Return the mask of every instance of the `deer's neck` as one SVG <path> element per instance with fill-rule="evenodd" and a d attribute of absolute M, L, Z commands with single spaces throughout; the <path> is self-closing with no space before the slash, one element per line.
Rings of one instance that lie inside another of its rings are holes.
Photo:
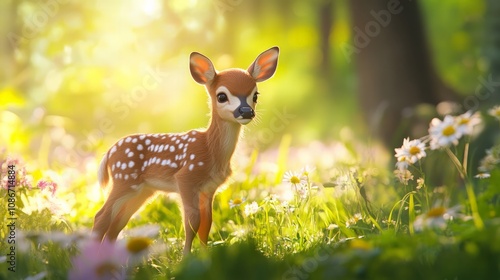
<path fill-rule="evenodd" d="M 237 123 L 230 122 L 222 120 L 217 116 L 213 116 L 211 120 L 210 124 L 207 130 L 207 142 L 208 148 L 214 159 L 217 165 L 224 166 L 228 164 L 234 152 L 239 138 L 239 134 L 241 129 L 241 125 Z"/>

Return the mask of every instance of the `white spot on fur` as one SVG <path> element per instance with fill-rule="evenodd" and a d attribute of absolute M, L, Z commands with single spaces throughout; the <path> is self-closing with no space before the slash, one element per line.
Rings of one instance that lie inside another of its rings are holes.
<path fill-rule="evenodd" d="M 131 161 L 128 163 L 128 167 L 131 168 L 135 165 L 134 161 Z"/>
<path fill-rule="evenodd" d="M 188 168 L 190 172 L 191 171 L 192 171 L 194 167 L 194 164 L 190 164 Z"/>
<path fill-rule="evenodd" d="M 175 151 L 175 147 L 174 146 L 170 146 L 170 152 L 174 152 Z"/>
<path fill-rule="evenodd" d="M 146 139 L 145 142 L 146 145 L 150 145 L 151 144 L 151 140 L 150 139 Z"/>
<path fill-rule="evenodd" d="M 125 170 L 127 165 L 124 163 L 122 163 L 121 168 L 123 170 Z"/>
<path fill-rule="evenodd" d="M 132 140 L 131 137 L 127 137 L 125 140 L 126 143 L 132 142 L 130 141 Z"/>
<path fill-rule="evenodd" d="M 113 146 L 110 151 L 109 154 L 109 158 L 111 155 L 112 154 L 117 151 L 117 150 L 116 146 Z"/>
<path fill-rule="evenodd" d="M 123 139 L 120 139 L 118 143 L 118 146 L 121 146 L 123 142 Z"/>
<path fill-rule="evenodd" d="M 195 154 L 191 154 L 190 156 L 190 160 L 193 160 L 195 158 Z"/>
<path fill-rule="evenodd" d="M 138 144 L 137 146 L 137 150 L 142 151 L 143 149 L 143 145 L 142 144 Z"/>
<path fill-rule="evenodd" d="M 133 152 L 129 152 L 128 155 L 128 157 L 133 157 L 134 153 Z"/>

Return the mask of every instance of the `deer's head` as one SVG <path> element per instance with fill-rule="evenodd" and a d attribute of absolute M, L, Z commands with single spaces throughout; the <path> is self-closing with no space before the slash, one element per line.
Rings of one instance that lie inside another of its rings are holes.
<path fill-rule="evenodd" d="M 215 69 L 210 59 L 200 53 L 194 52 L 190 54 L 190 72 L 195 81 L 205 86 L 210 96 L 212 105 L 212 117 L 241 124 L 248 124 L 255 116 L 255 108 L 258 98 L 257 82 L 261 82 L 266 80 L 273 76 L 277 67 L 279 51 L 279 47 L 274 47 L 262 52 L 246 70 L 236 68 L 219 71 Z"/>

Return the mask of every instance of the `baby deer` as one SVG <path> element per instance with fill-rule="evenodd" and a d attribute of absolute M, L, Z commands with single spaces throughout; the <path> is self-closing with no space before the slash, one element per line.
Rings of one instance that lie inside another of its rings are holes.
<path fill-rule="evenodd" d="M 206 245 L 212 221 L 212 202 L 215 191 L 231 174 L 230 161 L 239 137 L 241 125 L 247 124 L 254 118 L 258 94 L 256 83 L 264 81 L 273 76 L 277 67 L 279 48 L 273 47 L 259 55 L 247 70 L 239 69 L 229 69 L 218 72 L 208 58 L 197 52 L 190 53 L 190 72 L 195 81 L 205 86 L 211 101 L 211 120 L 208 128 L 204 131 L 196 130 L 175 134 L 137 134 L 124 137 L 111 147 L 102 159 L 98 173 L 99 184 L 103 187 L 111 183 L 111 190 L 106 202 L 96 215 L 92 231 L 99 240 L 107 239 L 115 240 L 130 218 L 141 206 L 149 198 L 157 191 L 175 192 L 180 194 L 183 209 L 185 236 L 184 254 L 189 254 L 193 240 L 197 233 L 202 244 Z"/>

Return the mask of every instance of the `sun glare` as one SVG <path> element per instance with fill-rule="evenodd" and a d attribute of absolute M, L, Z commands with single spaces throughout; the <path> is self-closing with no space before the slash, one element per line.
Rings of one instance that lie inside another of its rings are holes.
<path fill-rule="evenodd" d="M 163 6 L 161 1 L 157 0 L 145 0 L 143 1 L 137 0 L 137 4 L 138 2 L 140 6 L 141 4 L 141 9 L 144 14 L 153 18 L 159 18 L 161 15 L 162 10 Z"/>

